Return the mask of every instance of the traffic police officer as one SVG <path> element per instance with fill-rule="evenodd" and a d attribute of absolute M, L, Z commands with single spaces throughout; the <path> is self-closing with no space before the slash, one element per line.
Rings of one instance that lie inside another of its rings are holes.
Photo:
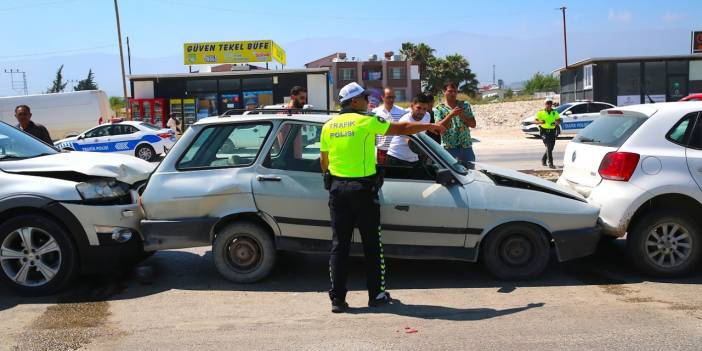
<path fill-rule="evenodd" d="M 339 115 L 328 121 L 322 128 L 320 152 L 322 170 L 324 174 L 325 186 L 330 193 L 329 202 L 332 231 L 332 246 L 330 256 L 330 269 L 331 287 L 329 294 L 332 301 L 332 312 L 338 313 L 345 311 L 348 305 L 345 301 L 347 291 L 346 286 L 348 267 L 349 248 L 354 227 L 358 227 L 361 235 L 366 263 L 367 285 L 369 296 L 368 306 L 373 307 L 385 304 L 390 301 L 390 296 L 385 290 L 385 269 L 380 230 L 380 209 L 378 193 L 383 180 L 376 170 L 376 152 L 375 145 L 376 135 L 407 135 L 429 130 L 438 133 L 445 131 L 445 127 L 438 124 L 424 124 L 413 122 L 393 123 L 379 117 L 366 115 L 369 94 L 358 84 L 354 82 L 345 86 L 340 90 L 339 99 L 342 109 Z"/>
<path fill-rule="evenodd" d="M 552 154 L 554 149 L 557 135 L 557 128 L 561 122 L 559 113 L 555 110 L 553 110 L 553 102 L 552 98 L 546 98 L 545 103 L 545 108 L 537 113 L 536 119 L 534 123 L 539 125 L 540 135 L 545 146 L 546 150 L 542 158 L 542 165 L 546 166 L 548 161 L 548 167 L 555 170 L 555 167 Z"/>

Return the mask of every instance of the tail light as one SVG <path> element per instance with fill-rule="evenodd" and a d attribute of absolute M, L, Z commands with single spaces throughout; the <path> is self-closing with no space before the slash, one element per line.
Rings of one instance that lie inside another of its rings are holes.
<path fill-rule="evenodd" d="M 163 139 L 167 139 L 171 137 L 173 135 L 169 132 L 167 133 L 159 133 L 158 136 Z"/>
<path fill-rule="evenodd" d="M 606 154 L 601 163 L 599 169 L 600 176 L 604 179 L 619 181 L 629 181 L 637 166 L 640 158 L 639 154 L 624 152 L 611 152 Z"/>

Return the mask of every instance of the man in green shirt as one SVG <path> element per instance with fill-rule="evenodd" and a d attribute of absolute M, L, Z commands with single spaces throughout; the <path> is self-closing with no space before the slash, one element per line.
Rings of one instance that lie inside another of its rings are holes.
<path fill-rule="evenodd" d="M 443 87 L 444 101 L 434 108 L 435 120 L 441 123 L 444 121 L 450 122 L 447 132 L 442 135 L 442 142 L 447 151 L 466 167 L 472 168 L 472 163 L 476 158 L 473 150 L 470 128 L 476 128 L 476 121 L 470 105 L 466 102 L 457 100 L 458 91 L 456 83 L 450 82 L 446 82 Z"/>
<path fill-rule="evenodd" d="M 552 98 L 547 98 L 545 101 L 545 108 L 537 113 L 536 119 L 533 123 L 539 125 L 540 135 L 546 148 L 546 152 L 542 157 L 542 165 L 546 166 L 548 161 L 549 168 L 554 169 L 556 168 L 553 161 L 553 157 L 552 153 L 555 146 L 557 135 L 557 128 L 561 122 L 559 113 L 555 110 L 553 110 L 553 102 Z"/>
<path fill-rule="evenodd" d="M 385 267 L 380 230 L 380 206 L 378 194 L 382 181 L 377 174 L 375 141 L 377 135 L 407 135 L 425 131 L 442 132 L 446 129 L 438 124 L 425 124 L 410 122 L 388 122 L 381 117 L 365 115 L 368 104 L 368 95 L 360 85 L 354 82 L 345 86 L 340 90 L 339 99 L 342 109 L 340 114 L 327 122 L 322 129 L 320 151 L 321 166 L 325 179 L 325 186 L 330 194 L 329 202 L 332 232 L 332 246 L 330 256 L 330 269 L 331 287 L 329 294 L 332 301 L 332 312 L 337 313 L 343 312 L 349 307 L 345 300 L 347 291 L 346 286 L 349 250 L 353 229 L 357 226 L 361 235 L 366 263 L 367 286 L 369 295 L 368 305 L 373 308 L 390 302 L 390 295 L 385 290 Z"/>

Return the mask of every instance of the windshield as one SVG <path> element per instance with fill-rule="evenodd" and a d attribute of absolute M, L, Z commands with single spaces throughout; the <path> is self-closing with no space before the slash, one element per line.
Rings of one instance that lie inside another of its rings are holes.
<path fill-rule="evenodd" d="M 415 135 L 424 142 L 424 144 L 442 159 L 447 162 L 454 171 L 463 175 L 468 175 L 468 169 L 457 161 L 450 153 L 434 140 L 425 133 L 419 133 Z"/>
<path fill-rule="evenodd" d="M 160 128 L 154 125 L 144 122 L 140 123 L 140 126 L 150 129 L 155 130 L 160 130 L 163 128 Z"/>
<path fill-rule="evenodd" d="M 31 158 L 45 155 L 59 153 L 56 149 L 29 135 L 5 123 L 0 123 L 0 161 L 7 160 L 11 160 Z"/>
<path fill-rule="evenodd" d="M 578 134 L 572 141 L 578 143 L 582 143 L 612 147 L 619 147 L 648 119 L 644 117 L 625 115 L 603 115 L 595 120 Z"/>
<path fill-rule="evenodd" d="M 561 105 L 556 108 L 555 107 L 555 112 L 556 111 L 560 114 L 567 109 L 573 106 L 575 104 L 567 103 Z"/>

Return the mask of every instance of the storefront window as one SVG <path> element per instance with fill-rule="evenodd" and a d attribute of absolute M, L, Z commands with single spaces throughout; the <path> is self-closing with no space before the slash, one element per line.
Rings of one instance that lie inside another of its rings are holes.
<path fill-rule="evenodd" d="M 186 89 L 189 94 L 205 92 L 217 92 L 217 80 L 188 80 L 186 83 Z"/>
<path fill-rule="evenodd" d="M 195 99 L 195 104 L 197 120 L 208 117 L 218 115 L 217 104 L 217 94 L 204 94 L 202 95 L 197 95 Z"/>
<path fill-rule="evenodd" d="M 272 90 L 273 86 L 273 81 L 272 77 L 266 77 L 262 78 L 249 78 L 243 79 L 243 90 L 255 91 L 268 90 Z"/>
<path fill-rule="evenodd" d="M 665 62 L 646 62 L 644 65 L 644 72 L 645 77 L 644 82 L 644 93 L 649 95 L 648 96 L 644 96 L 646 103 L 650 101 L 648 97 L 649 96 L 656 102 L 665 102 L 666 92 L 666 85 Z"/>
<path fill-rule="evenodd" d="M 637 62 L 635 63 L 617 63 L 617 105 L 620 106 L 635 104 L 640 104 L 641 100 L 640 96 L 641 92 L 641 71 L 640 73 L 641 64 Z"/>
<path fill-rule="evenodd" d="M 688 75 L 689 61 L 669 61 L 668 64 L 668 74 L 675 74 Z"/>
<path fill-rule="evenodd" d="M 219 87 L 220 91 L 224 92 L 227 91 L 237 91 L 241 89 L 241 80 L 239 79 L 223 79 L 219 81 Z"/>
<path fill-rule="evenodd" d="M 273 92 L 269 90 L 267 91 L 252 91 L 244 92 L 244 105 L 247 110 L 251 110 L 255 108 L 273 104 Z"/>

